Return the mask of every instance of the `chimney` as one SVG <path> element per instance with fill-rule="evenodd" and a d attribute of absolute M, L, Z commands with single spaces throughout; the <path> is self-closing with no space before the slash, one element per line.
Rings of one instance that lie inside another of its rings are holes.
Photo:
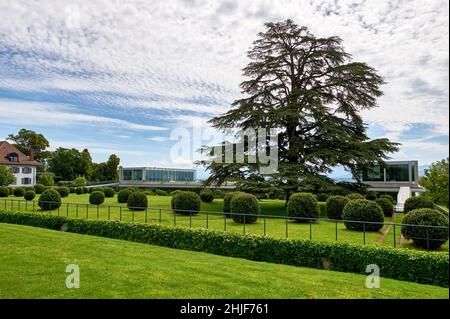
<path fill-rule="evenodd" d="M 34 161 L 35 159 L 35 153 L 33 149 L 31 149 L 30 152 L 29 159 L 30 161 Z"/>

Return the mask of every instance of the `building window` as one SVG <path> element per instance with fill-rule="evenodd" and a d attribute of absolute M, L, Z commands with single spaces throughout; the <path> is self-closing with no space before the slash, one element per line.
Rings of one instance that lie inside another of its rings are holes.
<path fill-rule="evenodd" d="M 11 169 L 12 173 L 16 174 L 20 173 L 20 168 L 18 167 L 11 167 Z"/>
<path fill-rule="evenodd" d="M 22 173 L 25 174 L 31 174 L 32 172 L 32 168 L 28 167 L 24 167 L 23 169 L 22 167 Z"/>
<path fill-rule="evenodd" d="M 7 160 L 8 158 L 9 162 L 18 162 L 19 160 L 18 154 L 16 153 L 11 153 L 7 155 Z"/>
<path fill-rule="evenodd" d="M 31 178 L 22 178 L 22 184 L 25 185 L 30 185 L 31 183 Z"/>
<path fill-rule="evenodd" d="M 384 170 L 382 166 L 378 165 L 377 165 L 373 167 L 364 172 L 363 177 L 363 181 L 384 181 Z"/>
<path fill-rule="evenodd" d="M 390 164 L 386 169 L 386 181 L 391 182 L 408 182 L 409 180 L 409 165 L 407 164 L 395 164 L 397 165 Z"/>

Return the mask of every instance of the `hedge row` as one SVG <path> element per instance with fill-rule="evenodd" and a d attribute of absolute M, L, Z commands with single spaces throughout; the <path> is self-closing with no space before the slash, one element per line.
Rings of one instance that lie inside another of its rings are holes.
<path fill-rule="evenodd" d="M 197 251 L 238 258 L 275 263 L 314 268 L 324 268 L 336 271 L 365 274 L 366 266 L 373 263 L 380 267 L 380 273 L 382 277 L 394 279 L 448 287 L 449 265 L 449 256 L 442 254 L 373 246 L 364 246 L 346 243 L 332 243 L 301 240 L 278 239 L 251 235 L 246 236 L 224 232 L 219 232 L 202 229 L 191 229 L 148 224 L 125 223 L 116 221 L 109 221 L 74 219 L 46 214 L 41 214 L 6 212 L 0 212 L 0 222 L 33 226 L 57 230 L 64 229 L 69 232 L 99 236 L 188 250 Z"/>

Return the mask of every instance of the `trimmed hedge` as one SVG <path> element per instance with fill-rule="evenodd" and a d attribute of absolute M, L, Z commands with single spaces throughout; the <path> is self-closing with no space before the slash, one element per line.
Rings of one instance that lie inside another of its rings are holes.
<path fill-rule="evenodd" d="M 232 197 L 230 204 L 230 212 L 233 213 L 231 216 L 234 222 L 239 223 L 251 224 L 256 222 L 258 217 L 254 215 L 259 215 L 260 211 L 258 200 L 254 195 L 248 194 L 238 194 Z M 240 215 L 233 215 L 236 214 L 242 214 Z"/>
<path fill-rule="evenodd" d="M 187 215 L 196 214 L 200 211 L 201 205 L 201 201 L 200 197 L 197 193 L 189 191 L 182 191 L 173 196 L 171 200 L 171 206 L 175 213 Z"/>
<path fill-rule="evenodd" d="M 10 193 L 10 189 L 9 191 L 8 187 L 2 186 L 0 188 L 0 197 L 9 197 Z"/>
<path fill-rule="evenodd" d="M 318 219 L 320 215 L 320 208 L 315 196 L 309 193 L 296 193 L 291 195 L 287 204 L 287 212 L 289 217 L 298 217 L 309 218 L 304 220 L 300 219 L 294 219 L 295 222 L 304 222 L 308 223 Z"/>
<path fill-rule="evenodd" d="M 214 200 L 214 196 L 212 190 L 208 189 L 202 189 L 199 194 L 202 201 L 208 203 L 212 202 Z"/>
<path fill-rule="evenodd" d="M 426 284 L 448 287 L 449 267 L 449 256 L 444 254 L 375 246 L 368 246 L 346 243 L 336 243 L 302 240 L 277 239 L 268 237 L 220 232 L 203 229 L 192 229 L 181 227 L 173 227 L 151 224 L 126 223 L 117 221 L 74 219 L 46 214 L 0 212 L 0 222 L 25 225 L 57 230 L 63 229 L 68 232 L 100 236 L 104 237 L 131 241 L 178 249 L 197 251 L 238 258 L 303 267 L 318 268 L 324 268 L 336 271 L 366 274 L 366 266 L 370 264 L 377 264 L 383 277 Z"/>
<path fill-rule="evenodd" d="M 351 200 L 363 199 L 366 198 L 362 195 L 358 193 L 352 193 L 345 196 L 346 197 Z"/>
<path fill-rule="evenodd" d="M 76 194 L 80 195 L 84 194 L 84 190 L 83 187 L 77 187 L 76 190 Z"/>
<path fill-rule="evenodd" d="M 387 217 L 392 217 L 394 213 L 394 206 L 392 202 L 392 201 L 387 198 L 380 198 L 382 197 L 375 199 L 375 203 L 379 205 L 382 208 L 384 216 Z"/>
<path fill-rule="evenodd" d="M 90 204 L 95 205 L 99 205 L 103 203 L 104 203 L 105 198 L 105 194 L 103 192 L 99 191 L 94 191 L 90 194 L 89 199 Z"/>
<path fill-rule="evenodd" d="M 58 187 L 57 189 L 56 187 L 56 191 L 60 194 L 60 196 L 64 198 L 64 197 L 68 197 L 70 192 L 69 193 L 69 189 L 66 187 Z"/>
<path fill-rule="evenodd" d="M 104 194 L 106 198 L 110 198 L 114 197 L 115 193 L 114 189 L 109 187 L 105 188 L 104 189 Z"/>
<path fill-rule="evenodd" d="M 52 189 L 48 189 L 42 193 L 39 199 L 38 204 L 41 209 L 45 211 L 48 210 L 54 210 L 60 207 L 61 205 L 61 198 L 60 193 L 56 191 L 57 190 L 50 188 Z"/>
<path fill-rule="evenodd" d="M 346 197 L 345 196 L 335 195 L 336 196 L 331 196 L 327 199 L 326 203 L 326 207 L 327 215 L 330 219 L 342 219 L 342 213 L 345 206 L 350 200 Z"/>
<path fill-rule="evenodd" d="M 393 196 L 392 196 L 388 194 L 383 194 L 382 196 L 381 194 L 379 198 L 385 198 L 391 201 L 393 205 L 394 204 L 396 203 L 396 201 Z"/>
<path fill-rule="evenodd" d="M 25 193 L 25 189 L 21 187 L 16 187 L 18 188 L 14 188 L 13 193 L 14 196 L 17 197 L 23 197 Z"/>
<path fill-rule="evenodd" d="M 234 192 L 229 192 L 224 196 L 223 203 L 223 212 L 228 213 L 231 211 L 230 208 L 230 204 L 231 200 L 235 195 L 244 194 L 246 194 L 245 193 L 238 191 Z"/>
<path fill-rule="evenodd" d="M 407 225 L 402 225 L 401 232 L 406 239 L 412 239 L 415 246 L 423 248 L 428 248 L 432 250 L 440 248 L 449 238 L 449 222 L 448 217 L 446 217 L 437 210 L 426 208 L 422 208 L 420 209 L 412 210 L 403 218 L 402 223 Z M 446 228 L 437 228 L 429 227 L 427 232 L 427 227 L 413 226 L 407 226 L 409 225 L 423 225 L 442 226 Z M 428 238 L 428 246 L 427 243 L 427 236 Z"/>
<path fill-rule="evenodd" d="M 429 208 L 433 210 L 434 206 L 433 202 L 424 197 L 420 196 L 413 196 L 408 198 L 405 202 L 404 207 L 404 213 L 406 214 L 411 211 L 416 209 L 425 208 Z"/>
<path fill-rule="evenodd" d="M 41 194 L 46 190 L 46 186 L 45 186 L 41 184 L 36 184 L 34 187 L 34 189 L 36 194 Z"/>
<path fill-rule="evenodd" d="M 127 203 L 127 207 L 129 210 L 140 211 L 145 210 L 148 206 L 148 200 L 146 194 L 143 192 L 134 192 L 129 195 Z"/>
<path fill-rule="evenodd" d="M 354 230 L 378 231 L 383 227 L 384 217 L 383 211 L 381 207 L 373 201 L 363 199 L 349 201 L 344 208 L 342 215 L 342 218 L 347 229 Z M 376 222 L 376 224 L 369 223 L 351 222 L 354 221 Z"/>
<path fill-rule="evenodd" d="M 36 195 L 34 191 L 30 190 L 28 191 L 26 191 L 24 195 L 24 199 L 28 201 L 30 201 L 34 199 Z"/>
<path fill-rule="evenodd" d="M 124 189 L 120 191 L 119 192 L 117 197 L 118 203 L 127 203 L 128 201 L 129 195 L 133 192 L 128 189 Z"/>
<path fill-rule="evenodd" d="M 365 197 L 368 200 L 376 200 L 378 198 L 378 194 L 375 192 L 368 192 Z"/>

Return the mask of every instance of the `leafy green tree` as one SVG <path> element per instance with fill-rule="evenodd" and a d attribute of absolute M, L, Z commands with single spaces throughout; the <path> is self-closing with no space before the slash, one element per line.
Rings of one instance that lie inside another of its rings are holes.
<path fill-rule="evenodd" d="M 16 181 L 16 179 L 14 175 L 8 167 L 4 166 L 0 166 L 0 186 L 7 186 L 11 184 Z"/>
<path fill-rule="evenodd" d="M 39 178 L 39 183 L 45 186 L 54 186 L 54 178 L 53 174 L 49 173 L 50 172 L 44 172 Z"/>
<path fill-rule="evenodd" d="M 35 159 L 40 160 L 43 153 L 48 146 L 49 148 L 49 143 L 47 139 L 41 134 L 34 132 L 36 131 L 28 130 L 23 128 L 19 131 L 17 135 L 11 134 L 8 136 L 8 140 L 12 141 L 21 152 L 28 156 L 33 152 L 34 152 Z"/>
<path fill-rule="evenodd" d="M 93 163 L 92 158 L 88 150 L 89 149 L 84 149 L 81 153 L 81 173 L 80 175 L 86 177 L 84 178 L 89 179 L 93 168 Z"/>
<path fill-rule="evenodd" d="M 375 69 L 365 63 L 352 61 L 351 55 L 344 51 L 341 39 L 336 36 L 321 38 L 312 35 L 306 27 L 300 27 L 290 20 L 265 24 L 266 30 L 258 34 L 258 38 L 248 52 L 248 56 L 251 61 L 243 70 L 243 75 L 249 79 L 241 83 L 242 93 L 246 96 L 234 102 L 233 108 L 224 114 L 210 120 L 211 125 L 222 132 L 231 128 L 243 130 L 250 128 L 269 128 L 278 130 L 278 171 L 265 177 L 273 186 L 283 188 L 288 195 L 297 190 L 300 181 L 309 177 L 325 176 L 335 166 L 340 165 L 349 170 L 358 178 L 361 171 L 377 162 L 381 164 L 388 158 L 388 154 L 398 150 L 398 143 L 394 143 L 385 138 L 370 140 L 366 133 L 367 127 L 360 115 L 361 110 L 377 107 L 376 99 L 383 94 L 379 87 L 385 82 Z M 224 164 L 216 162 L 199 161 L 198 163 L 206 165 L 211 174 L 206 184 L 219 184 L 228 180 L 237 180 L 245 184 L 248 178 L 257 172 L 262 162 Z M 247 142 L 246 150 L 250 155 L 254 151 Z M 206 154 L 211 154 L 211 147 L 205 147 Z"/>
<path fill-rule="evenodd" d="M 50 164 L 50 169 L 55 175 L 60 177 L 64 180 L 68 181 L 73 180 L 78 176 L 82 175 L 82 162 L 81 153 L 77 149 L 73 149 L 58 148 L 53 154 Z"/>
<path fill-rule="evenodd" d="M 105 181 L 112 180 L 117 180 L 118 178 L 118 167 L 120 163 L 120 160 L 115 154 L 111 154 L 107 162 L 98 163 L 94 163 L 91 178 L 93 180 Z"/>
<path fill-rule="evenodd" d="M 424 175 L 420 181 L 421 185 L 426 188 L 426 192 L 423 195 L 435 203 L 441 205 L 449 206 L 449 158 L 446 158 L 431 164 L 430 168 L 426 170 Z"/>

